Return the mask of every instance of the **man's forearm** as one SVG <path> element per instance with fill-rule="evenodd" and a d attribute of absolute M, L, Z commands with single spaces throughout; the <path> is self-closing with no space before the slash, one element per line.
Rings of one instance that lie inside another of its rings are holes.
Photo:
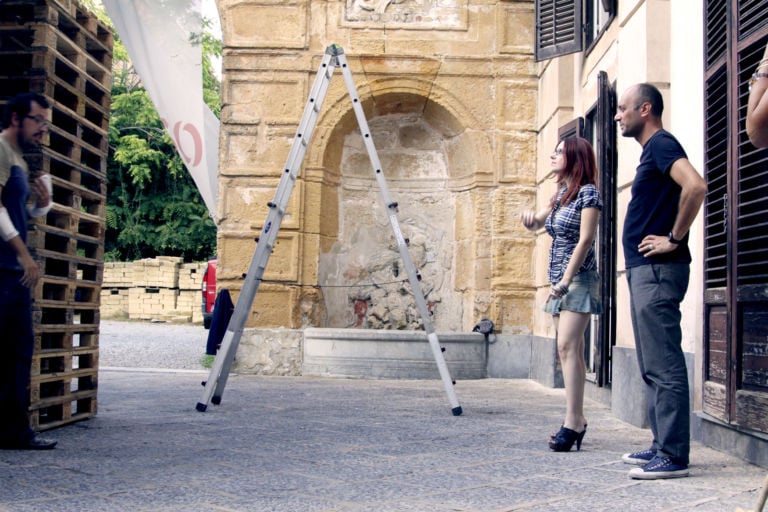
<path fill-rule="evenodd" d="M 703 203 L 706 193 L 706 187 L 697 187 L 690 190 L 683 189 L 680 199 L 678 213 L 672 231 L 674 239 L 681 239 L 687 234 Z"/>

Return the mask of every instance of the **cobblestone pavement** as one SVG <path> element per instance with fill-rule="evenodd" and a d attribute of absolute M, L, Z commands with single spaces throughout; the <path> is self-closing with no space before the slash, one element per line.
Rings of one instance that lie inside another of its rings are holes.
<path fill-rule="evenodd" d="M 0 511 L 318 511 L 351 512 L 650 511 L 734 511 L 739 507 L 752 511 L 767 471 L 694 442 L 690 478 L 644 482 L 627 479 L 628 466 L 619 461 L 621 453 L 646 448 L 649 433 L 615 419 L 608 408 L 587 399 L 588 431 L 580 452 L 554 453 L 546 448 L 546 438 L 561 423 L 564 396 L 562 390 L 549 389 L 527 380 L 457 381 L 456 392 L 465 414 L 454 418 L 440 381 L 326 379 L 234 375 L 229 378 L 221 404 L 202 413 L 195 410 L 207 373 L 192 369 L 110 368 L 99 372 L 99 411 L 95 418 L 44 433 L 60 444 L 51 452 L 0 451 Z"/>

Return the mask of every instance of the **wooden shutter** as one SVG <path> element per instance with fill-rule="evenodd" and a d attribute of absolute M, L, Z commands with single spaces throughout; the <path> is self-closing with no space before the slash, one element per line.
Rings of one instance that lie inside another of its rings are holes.
<path fill-rule="evenodd" d="M 616 337 L 616 313 L 613 301 L 616 296 L 616 253 L 617 249 L 616 178 L 617 163 L 616 158 L 616 123 L 614 117 L 616 106 L 616 96 L 605 71 L 598 71 L 598 85 L 596 153 L 600 174 L 599 185 L 604 207 L 600 216 L 598 253 L 601 278 L 601 291 L 603 299 L 603 312 L 599 323 L 596 350 L 597 365 L 595 369 L 598 387 L 612 382 L 610 365 L 612 350 Z"/>
<path fill-rule="evenodd" d="M 705 320 L 703 411 L 727 423 L 768 433 L 768 217 L 766 213 L 768 200 L 768 150 L 755 148 L 746 136 L 745 121 L 749 93 L 746 83 L 762 57 L 768 38 L 768 4 L 763 0 L 705 0 L 705 106 L 706 116 L 705 139 L 705 174 L 709 187 L 705 204 L 704 292 Z"/>
<path fill-rule="evenodd" d="M 579 52 L 583 50 L 582 9 L 582 0 L 536 0 L 535 5 L 536 30 L 535 37 L 535 61 L 540 61 L 571 53 Z"/>
<path fill-rule="evenodd" d="M 728 176 L 730 161 L 730 129 L 732 122 L 729 105 L 729 88 L 727 57 L 730 19 L 728 5 L 731 0 L 705 0 L 705 64 L 704 103 L 705 114 L 704 153 L 704 176 L 708 186 L 704 207 L 705 224 L 704 241 L 704 305 L 705 313 L 703 391 L 703 412 L 729 423 L 732 384 L 729 364 L 731 357 L 731 301 L 729 289 L 729 268 L 732 254 L 729 249 L 731 244 L 729 210 L 729 202 L 734 201 Z"/>
<path fill-rule="evenodd" d="M 562 140 L 563 138 L 576 136 L 580 137 L 584 137 L 584 118 L 578 117 L 569 122 L 562 126 L 558 130 L 558 140 Z"/>

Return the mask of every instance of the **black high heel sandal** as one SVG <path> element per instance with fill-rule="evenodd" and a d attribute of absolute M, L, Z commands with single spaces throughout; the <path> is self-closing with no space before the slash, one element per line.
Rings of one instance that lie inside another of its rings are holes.
<path fill-rule="evenodd" d="M 586 424 L 582 432 L 577 432 L 571 429 L 562 426 L 558 432 L 549 441 L 549 448 L 554 451 L 559 452 L 566 452 L 570 451 L 575 442 L 576 446 L 576 450 L 579 451 L 586 432 Z"/>

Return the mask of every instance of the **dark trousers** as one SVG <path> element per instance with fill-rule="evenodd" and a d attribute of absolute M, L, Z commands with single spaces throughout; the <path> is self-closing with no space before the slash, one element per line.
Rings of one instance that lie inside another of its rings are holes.
<path fill-rule="evenodd" d="M 681 345 L 682 340 L 680 304 L 687 290 L 690 270 L 689 264 L 650 264 L 626 269 L 631 301 L 631 316 L 640 371 L 646 385 L 648 417 L 653 437 L 652 449 L 656 450 L 657 456 L 669 456 L 679 463 L 688 464 L 690 447 L 690 405 L 688 375 Z"/>
<path fill-rule="evenodd" d="M 26 441 L 33 436 L 28 417 L 30 373 L 34 344 L 34 339 L 32 326 L 30 290 L 20 283 L 21 273 L 0 270 L 0 352 L 0 426 L 0 442 Z"/>

